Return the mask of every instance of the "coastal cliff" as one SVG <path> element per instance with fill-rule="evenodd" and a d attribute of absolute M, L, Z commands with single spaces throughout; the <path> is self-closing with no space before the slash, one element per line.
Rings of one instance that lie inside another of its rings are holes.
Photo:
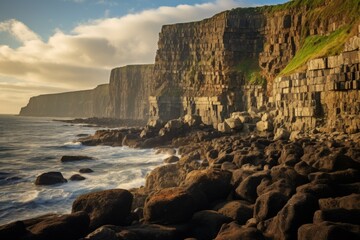
<path fill-rule="evenodd" d="M 110 100 L 108 94 L 109 88 L 109 84 L 102 84 L 91 90 L 78 91 L 53 94 L 49 94 L 32 97 L 27 105 L 20 110 L 20 115 L 25 116 L 41 116 L 64 117 L 107 117 L 109 113 L 108 108 Z"/>
<path fill-rule="evenodd" d="M 150 99 L 150 115 L 156 119 L 168 120 L 189 114 L 200 115 L 204 123 L 216 126 L 230 116 L 232 112 L 248 110 L 251 106 L 262 110 L 270 106 L 281 113 L 293 102 L 297 102 L 296 106 L 292 105 L 291 112 L 302 112 L 304 105 L 324 105 L 324 96 L 326 95 L 328 104 L 332 95 L 339 105 L 348 105 L 348 101 L 359 94 L 358 87 L 336 88 L 342 94 L 326 94 L 321 87 L 307 89 L 310 97 L 294 94 L 291 83 L 285 87 L 273 84 L 277 77 L 285 79 L 293 74 L 303 73 L 311 78 L 322 77 L 323 81 L 319 84 L 330 84 L 347 80 L 351 82 L 345 84 L 356 84 L 359 79 L 358 72 L 359 47 L 357 41 L 359 18 L 359 2 L 351 0 L 342 1 L 326 0 L 322 1 L 294 1 L 281 5 L 256 8 L 239 8 L 224 12 L 202 21 L 164 26 L 161 31 L 155 63 L 155 80 L 157 89 Z M 291 114 L 278 120 L 278 126 L 286 125 L 290 129 L 306 130 L 322 124 L 331 127 L 339 114 L 328 106 L 321 115 L 310 114 L 312 119 L 305 118 L 300 114 Z M 314 66 L 314 59 L 327 57 L 342 58 L 336 66 L 326 65 L 319 67 Z M 357 121 L 349 120 L 353 132 L 358 130 Z M 351 115 L 359 115 L 359 110 L 352 110 Z M 345 44 L 352 45 L 352 49 L 344 48 Z M 350 101 L 355 104 L 349 107 L 355 109 L 356 101 Z M 292 126 L 296 122 L 300 127 Z M 324 81 L 330 78 L 331 83 Z"/>
<path fill-rule="evenodd" d="M 109 86 L 110 106 L 110 118 L 145 120 L 148 118 L 148 111 L 149 107 L 148 100 L 153 91 L 153 85 L 152 81 L 153 77 L 153 65 L 149 64 L 150 65 L 131 65 L 118 68 L 112 69 L 111 73 Z"/>

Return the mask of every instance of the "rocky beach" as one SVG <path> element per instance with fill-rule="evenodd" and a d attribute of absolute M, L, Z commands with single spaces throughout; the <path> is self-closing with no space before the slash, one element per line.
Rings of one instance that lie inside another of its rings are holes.
<path fill-rule="evenodd" d="M 144 129 L 99 130 L 94 135 L 80 139 L 82 144 L 93 145 L 129 146 L 139 148 L 157 148 L 159 152 L 170 153 L 174 155 L 165 160 L 166 164 L 155 168 L 146 178 L 145 186 L 133 189 L 117 189 L 88 193 L 77 198 L 73 203 L 71 214 L 59 215 L 51 214 L 2 226 L 0 232 L 1 239 L 101 239 L 105 240 L 126 239 L 147 239 L 156 240 L 179 239 L 300 239 L 338 239 L 346 236 L 346 239 L 359 239 L 360 194 L 359 190 L 360 148 L 360 134 L 324 133 L 317 129 L 302 134 L 295 132 L 263 130 L 260 125 L 253 122 L 260 118 L 266 118 L 271 125 L 274 116 L 267 112 L 238 112 L 225 122 L 237 122 L 237 125 L 228 125 L 228 131 L 221 132 L 203 124 L 198 116 L 187 116 L 164 123 L 157 121 L 150 121 Z M 74 162 L 80 158 L 63 158 Z"/>
<path fill-rule="evenodd" d="M 92 134 L 73 138 L 84 146 L 128 147 L 135 149 L 152 149 L 169 155 L 162 164 L 148 173 L 144 186 L 128 189 L 116 188 L 82 194 L 73 202 L 70 214 L 50 214 L 30 219 L 16 221 L 0 227 L 0 239 L 38 240 L 209 240 L 327 240 L 360 239 L 360 2 L 356 0 L 293 0 L 281 5 L 231 9 L 200 21 L 165 25 L 161 29 L 154 64 L 124 66 L 112 69 L 109 82 L 91 90 L 34 96 L 20 112 L 20 116 L 42 116 L 91 118 L 70 120 L 66 123 L 81 123 L 120 128 L 99 130 Z M 63 184 L 67 181 L 61 172 L 45 172 L 33 181 L 40 185 Z M 93 161 L 92 156 L 73 156 L 68 154 L 61 161 Z M 80 173 L 70 178 L 85 182 Z"/>

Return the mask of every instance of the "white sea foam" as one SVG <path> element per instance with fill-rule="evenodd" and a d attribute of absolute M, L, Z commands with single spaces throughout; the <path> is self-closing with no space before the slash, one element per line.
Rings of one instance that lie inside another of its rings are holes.
<path fill-rule="evenodd" d="M 70 211 L 72 203 L 78 195 L 94 191 L 116 188 L 123 188 L 127 189 L 144 185 L 146 175 L 154 168 L 162 164 L 163 160 L 167 155 L 156 155 L 155 151 L 147 149 L 133 149 L 126 147 L 116 147 L 104 146 L 86 147 L 77 142 L 73 142 L 77 134 L 93 134 L 96 129 L 76 125 L 68 126 L 47 119 L 39 118 L 8 117 L 9 119 L 0 118 L 0 125 L 7 127 L 0 140 L 0 144 L 3 148 L 0 160 L 0 172 L 10 173 L 8 177 L 14 177 L 21 176 L 20 180 L 14 181 L 2 181 L 0 188 L 0 225 L 19 219 L 24 219 L 51 212 L 61 213 Z M 87 178 L 83 181 L 69 181 L 63 184 L 48 186 L 36 186 L 34 182 L 37 176 L 44 172 L 55 171 L 61 172 L 65 178 L 69 179 L 74 174 L 79 174 L 79 168 L 91 168 L 95 172 L 87 174 L 80 174 Z M 59 160 L 62 155 L 84 155 L 94 157 L 93 161 L 81 161 L 64 164 Z M 11 149 L 11 154 L 7 154 L 7 148 Z"/>

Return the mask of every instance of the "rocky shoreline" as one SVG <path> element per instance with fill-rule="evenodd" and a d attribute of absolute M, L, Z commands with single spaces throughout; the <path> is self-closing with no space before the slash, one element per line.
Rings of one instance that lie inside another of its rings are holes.
<path fill-rule="evenodd" d="M 288 132 L 280 127 L 272 125 L 273 114 L 265 112 L 254 113 L 250 111 L 234 114 L 216 129 L 203 124 L 198 116 L 187 116 L 164 123 L 155 120 L 151 121 L 143 128 L 135 128 L 99 130 L 94 135 L 78 139 L 85 145 L 129 146 L 139 148 L 155 148 L 175 155 L 166 161 L 170 163 L 157 167 L 147 176 L 145 186 L 130 190 L 116 189 L 85 194 L 76 199 L 72 207 L 72 213 L 64 215 L 51 214 L 27 220 L 14 222 L 0 227 L 0 239 L 47 239 L 127 240 L 146 239 L 157 240 L 196 239 L 200 240 L 211 239 L 223 240 L 232 239 L 256 240 L 271 239 L 360 239 L 360 134 L 345 134 L 338 132 L 324 133 L 321 128 L 306 133 L 296 132 Z"/>

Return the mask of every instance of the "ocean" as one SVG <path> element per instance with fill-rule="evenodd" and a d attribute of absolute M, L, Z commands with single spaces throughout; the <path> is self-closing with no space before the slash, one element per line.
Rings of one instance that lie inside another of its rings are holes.
<path fill-rule="evenodd" d="M 70 213 L 72 203 L 79 195 L 94 191 L 117 188 L 129 189 L 134 187 L 138 187 L 145 184 L 145 176 L 154 168 L 162 164 L 167 155 L 157 155 L 153 149 L 142 150 L 125 147 L 95 146 L 84 146 L 75 141 L 79 134 L 92 134 L 99 128 L 89 127 L 79 124 L 69 124 L 55 121 L 51 118 L 25 117 L 6 115 L 0 115 L 0 225 L 15 221 L 34 217 L 48 213 Z M 82 181 L 69 181 L 63 184 L 47 186 L 38 186 L 34 184 L 36 177 L 42 173 L 52 171 L 60 171 L 67 180 L 82 168 L 90 168 L 95 172 L 81 175 L 87 178 Z M 96 160 L 62 163 L 59 159 L 64 155 L 84 155 L 94 157 Z"/>

